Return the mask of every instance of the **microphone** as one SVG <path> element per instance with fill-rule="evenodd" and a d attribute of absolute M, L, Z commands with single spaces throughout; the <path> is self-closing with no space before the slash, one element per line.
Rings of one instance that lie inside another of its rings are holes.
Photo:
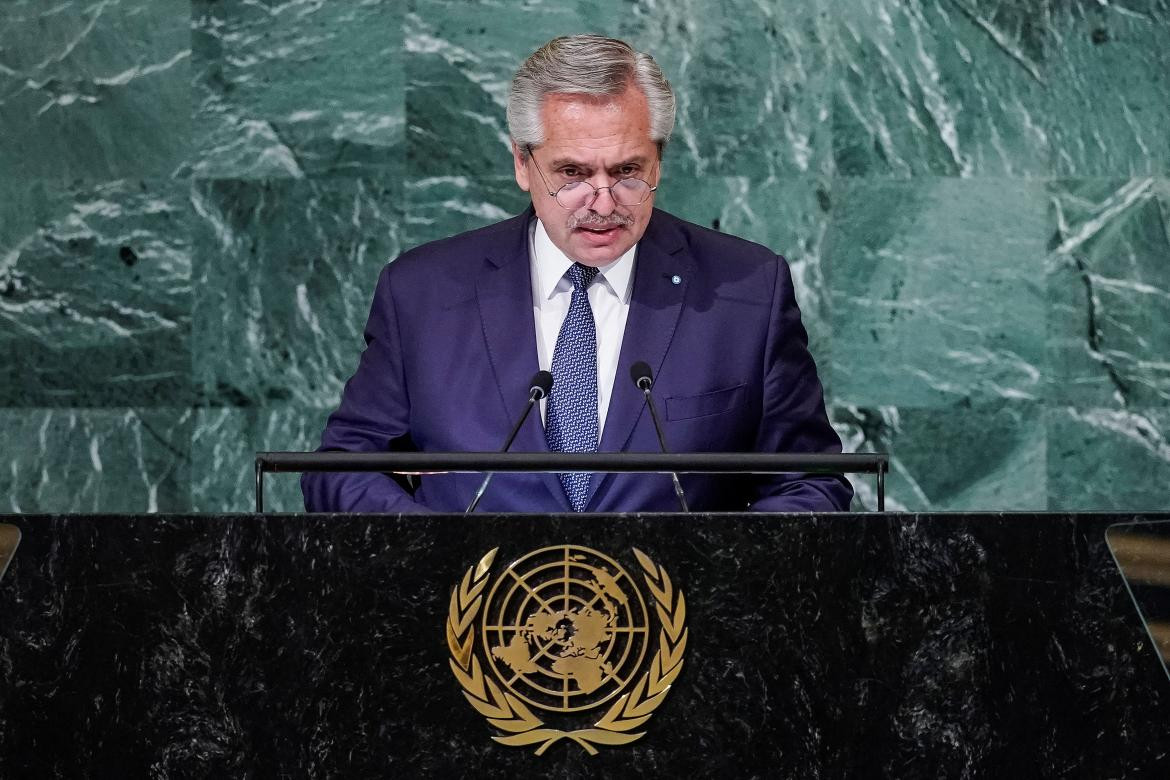
<path fill-rule="evenodd" d="M 553 383 L 553 375 L 548 371 L 542 370 L 535 373 L 530 381 L 529 395 L 527 403 L 522 414 L 511 430 L 500 452 L 507 452 L 532 409 L 538 401 L 547 397 L 551 391 Z M 485 476 L 483 481 L 465 512 L 470 514 L 477 507 L 491 480 L 493 473 L 489 472 Z"/>
<path fill-rule="evenodd" d="M 631 367 L 631 377 L 636 387 L 643 392 L 645 398 L 649 408 L 661 450 L 664 454 L 668 452 L 666 445 L 662 428 L 651 392 L 653 381 L 651 367 L 644 361 L 637 361 Z M 681 484 L 676 472 L 670 472 L 675 493 L 682 511 L 689 512 L 689 510 Z"/>

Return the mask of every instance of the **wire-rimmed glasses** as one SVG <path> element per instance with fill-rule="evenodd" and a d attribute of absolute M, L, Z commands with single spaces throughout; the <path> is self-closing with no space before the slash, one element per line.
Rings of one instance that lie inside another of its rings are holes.
<path fill-rule="evenodd" d="M 580 180 L 568 182 L 554 192 L 535 160 L 531 146 L 527 146 L 527 152 L 543 182 L 548 195 L 554 198 L 558 204 L 568 211 L 577 211 L 593 204 L 602 190 L 608 190 L 615 203 L 626 206 L 636 206 L 646 201 L 657 188 L 642 179 L 634 177 L 619 179 L 612 186 L 597 188 L 587 181 Z"/>

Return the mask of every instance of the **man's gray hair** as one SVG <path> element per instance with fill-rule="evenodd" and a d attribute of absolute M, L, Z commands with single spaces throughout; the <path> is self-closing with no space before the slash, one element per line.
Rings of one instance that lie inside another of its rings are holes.
<path fill-rule="evenodd" d="M 660 155 L 670 137 L 675 121 L 675 99 L 670 86 L 658 65 L 650 55 L 637 51 L 622 41 L 597 35 L 560 36 L 545 44 L 528 58 L 517 71 L 512 83 L 507 108 L 507 118 L 510 135 L 526 159 L 528 146 L 539 146 L 545 139 L 541 116 L 542 101 L 550 94 L 580 94 L 596 96 L 614 96 L 622 93 L 633 82 L 646 97 L 649 107 L 651 140 L 658 145 Z"/>

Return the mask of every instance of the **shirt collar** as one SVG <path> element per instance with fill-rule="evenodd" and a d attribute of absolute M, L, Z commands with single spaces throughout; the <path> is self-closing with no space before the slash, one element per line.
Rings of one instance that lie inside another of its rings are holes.
<path fill-rule="evenodd" d="M 567 257 L 552 241 L 540 219 L 534 219 L 535 224 L 532 241 L 534 274 L 538 292 L 542 300 L 549 300 L 557 290 L 559 284 L 574 261 Z M 600 267 L 598 277 L 612 293 L 618 297 L 624 305 L 629 303 L 637 243 L 625 253 L 610 264 Z"/>

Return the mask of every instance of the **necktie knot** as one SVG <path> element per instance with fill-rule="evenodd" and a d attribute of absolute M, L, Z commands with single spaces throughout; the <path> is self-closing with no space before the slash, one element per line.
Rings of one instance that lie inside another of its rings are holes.
<path fill-rule="evenodd" d="M 568 275 L 575 288 L 581 290 L 587 290 L 590 285 L 595 279 L 599 272 L 599 268 L 584 265 L 579 263 L 575 263 L 568 269 Z"/>

